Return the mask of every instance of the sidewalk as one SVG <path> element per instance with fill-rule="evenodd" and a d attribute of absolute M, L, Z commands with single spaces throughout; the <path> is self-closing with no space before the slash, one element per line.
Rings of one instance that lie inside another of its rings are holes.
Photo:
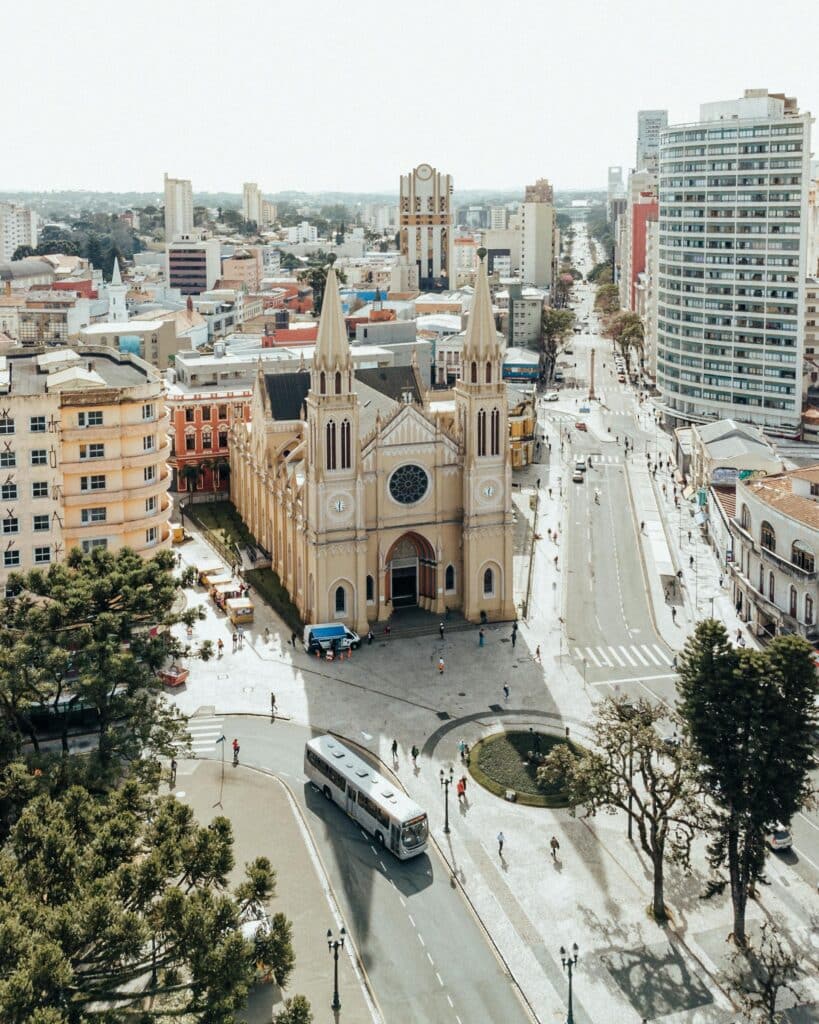
<path fill-rule="evenodd" d="M 246 1009 L 236 1017 L 247 1024 L 269 1024 L 272 1014 L 281 1011 L 284 999 L 300 993 L 309 999 L 317 1024 L 341 1019 L 347 1024 L 367 1024 L 380 1019 L 370 1011 L 369 997 L 363 991 L 361 975 L 353 963 L 353 950 L 349 939 L 339 959 L 339 989 L 342 994 L 343 1012 L 337 1019 L 329 1008 L 332 998 L 332 965 L 323 936 L 330 927 L 337 935 L 341 922 L 334 900 L 311 840 L 284 785 L 274 778 L 243 768 L 226 767 L 220 807 L 215 805 L 220 796 L 221 765 L 217 762 L 180 760 L 175 796 L 190 805 L 200 823 L 205 825 L 218 815 L 228 816 L 233 826 L 235 866 L 230 877 L 231 885 L 243 880 L 244 864 L 259 856 L 269 856 L 276 874 L 276 893 L 268 908 L 271 916 L 282 911 L 292 923 L 296 964 L 286 991 L 282 994 L 274 983 L 252 988 Z"/>

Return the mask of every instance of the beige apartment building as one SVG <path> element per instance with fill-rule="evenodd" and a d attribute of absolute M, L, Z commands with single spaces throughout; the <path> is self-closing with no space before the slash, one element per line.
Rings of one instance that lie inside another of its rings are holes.
<path fill-rule="evenodd" d="M 88 552 L 98 546 L 115 550 L 127 546 L 146 556 L 170 543 L 168 486 L 169 424 L 161 376 L 137 356 L 99 348 L 20 351 L 0 357 L 0 494 L 2 501 L 2 557 L 0 561 L 0 587 L 4 587 L 10 572 L 44 568 L 62 560 L 74 546 Z"/>

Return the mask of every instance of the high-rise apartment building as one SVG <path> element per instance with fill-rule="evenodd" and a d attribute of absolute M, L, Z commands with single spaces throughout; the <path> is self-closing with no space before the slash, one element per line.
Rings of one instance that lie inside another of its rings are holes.
<path fill-rule="evenodd" d="M 454 233 L 452 203 L 454 187 L 451 175 L 442 174 L 428 164 L 422 163 L 400 179 L 400 235 L 401 255 L 408 266 L 411 279 L 417 272 L 417 287 L 429 291 L 448 290 L 454 269 Z"/>
<path fill-rule="evenodd" d="M 242 208 L 244 220 L 254 222 L 257 226 L 261 226 L 263 222 L 262 197 L 258 184 L 254 183 L 243 183 Z"/>
<path fill-rule="evenodd" d="M 636 311 L 636 287 L 639 276 L 646 270 L 646 231 L 648 222 L 657 220 L 658 215 L 657 194 L 657 176 L 648 169 L 630 173 L 625 208 L 618 217 L 616 225 L 616 264 L 621 308 Z"/>
<path fill-rule="evenodd" d="M 703 104 L 698 123 L 671 126 L 660 134 L 657 347 L 657 381 L 671 422 L 698 422 L 727 417 L 751 422 L 770 432 L 793 436 L 800 432 L 807 237 L 806 223 L 809 176 L 811 116 L 799 111 L 795 99 L 761 90 L 748 90 L 739 100 Z"/>
<path fill-rule="evenodd" d="M 556 227 L 555 213 L 551 198 L 554 192 L 546 179 L 539 179 L 535 184 L 526 188 L 524 201 L 520 208 L 520 275 L 523 283 L 541 288 L 550 288 L 552 283 L 555 257 Z"/>
<path fill-rule="evenodd" d="M 170 243 L 176 240 L 180 235 L 190 235 L 193 231 L 193 210 L 192 187 L 191 180 L 171 178 L 165 172 L 164 181 L 165 205 L 164 210 L 166 243 Z"/>
<path fill-rule="evenodd" d="M 553 187 L 547 179 L 541 178 L 536 181 L 533 185 L 526 186 L 525 193 L 524 202 L 531 203 L 546 203 L 553 204 L 554 200 L 554 192 Z"/>
<path fill-rule="evenodd" d="M 10 203 L 0 202 L 0 262 L 10 262 L 14 253 L 19 246 L 26 245 L 36 248 L 38 241 L 38 220 L 37 215 L 33 210 Z"/>
<path fill-rule="evenodd" d="M 105 348 L 14 351 L 0 358 L 0 411 L 3 551 L 0 557 L 0 593 L 11 572 L 43 568 L 62 560 L 74 546 L 88 552 L 99 546 L 114 550 L 127 546 L 146 556 L 170 543 L 167 459 L 170 451 L 162 375 L 137 357 Z"/>
<path fill-rule="evenodd" d="M 625 192 L 622 166 L 609 166 L 607 178 L 607 212 L 609 221 L 613 226 L 616 218 L 613 204 L 624 197 Z"/>
<path fill-rule="evenodd" d="M 490 219 L 489 226 L 490 230 L 505 230 L 507 226 L 508 216 L 508 209 L 504 206 L 494 206 L 490 208 Z"/>
<path fill-rule="evenodd" d="M 660 132 L 668 126 L 668 110 L 639 110 L 638 115 L 638 133 L 636 146 L 635 171 L 647 170 L 656 172 L 658 163 L 660 136 Z"/>

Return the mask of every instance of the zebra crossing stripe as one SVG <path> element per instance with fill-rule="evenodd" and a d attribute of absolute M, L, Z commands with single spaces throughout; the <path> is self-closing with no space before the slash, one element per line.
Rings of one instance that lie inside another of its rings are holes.
<path fill-rule="evenodd" d="M 625 663 L 617 653 L 613 647 L 609 647 L 608 650 L 611 655 L 615 660 L 620 667 L 626 667 Z"/>
<path fill-rule="evenodd" d="M 610 661 L 603 648 L 598 647 L 597 650 L 600 658 L 604 666 L 608 667 L 612 667 L 612 662 Z"/>
<path fill-rule="evenodd" d="M 619 649 L 622 653 L 624 657 L 628 662 L 628 663 L 634 667 L 636 667 L 637 664 L 628 653 L 626 649 L 623 645 L 619 645 Z"/>
<path fill-rule="evenodd" d="M 654 665 L 659 665 L 661 664 L 656 657 L 652 652 L 648 645 L 642 645 L 642 650 L 645 654 L 651 661 Z"/>
<path fill-rule="evenodd" d="M 631 650 L 633 654 L 644 666 L 648 666 L 649 664 L 640 652 L 640 649 L 636 646 L 632 646 Z"/>
<path fill-rule="evenodd" d="M 596 667 L 601 667 L 601 664 L 591 648 L 584 648 L 587 654 L 589 659 L 593 661 Z"/>
<path fill-rule="evenodd" d="M 668 662 L 668 657 L 666 653 L 654 643 L 653 648 L 658 654 L 662 665 L 666 665 Z"/>

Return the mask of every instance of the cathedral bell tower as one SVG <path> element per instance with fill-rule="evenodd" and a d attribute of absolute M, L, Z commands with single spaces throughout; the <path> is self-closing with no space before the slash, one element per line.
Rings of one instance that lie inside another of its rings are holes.
<path fill-rule="evenodd" d="M 108 318 L 109 322 L 128 322 L 128 314 L 126 302 L 127 285 L 122 282 L 118 257 L 114 254 L 112 277 L 107 289 L 109 303 Z"/>
<path fill-rule="evenodd" d="M 497 330 L 492 309 L 486 266 L 486 249 L 480 248 L 475 291 L 462 353 L 461 375 L 454 388 L 463 453 L 463 550 L 464 616 L 475 622 L 482 611 L 495 620 L 515 618 L 512 590 L 512 563 L 511 464 L 506 386 L 502 378 L 504 348 L 502 337 Z"/>
<path fill-rule="evenodd" d="M 310 387 L 306 400 L 307 467 L 306 494 L 306 535 L 309 549 L 307 561 L 314 592 L 309 599 L 309 607 L 316 609 L 319 622 L 341 618 L 355 629 L 367 628 L 365 592 L 366 581 L 365 562 L 366 533 L 363 528 L 363 496 L 360 472 L 360 436 L 358 396 L 354 390 L 354 374 L 335 270 L 331 263 L 328 269 L 317 341 L 310 373 Z"/>

